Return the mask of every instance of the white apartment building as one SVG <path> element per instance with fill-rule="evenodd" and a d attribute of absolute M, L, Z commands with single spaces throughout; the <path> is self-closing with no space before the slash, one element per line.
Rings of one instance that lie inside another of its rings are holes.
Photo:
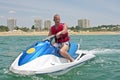
<path fill-rule="evenodd" d="M 79 19 L 78 22 L 78 26 L 82 28 L 89 28 L 90 26 L 90 20 L 86 19 Z"/>
<path fill-rule="evenodd" d="M 14 29 L 16 26 L 16 19 L 12 18 L 8 18 L 10 19 L 7 19 L 7 25 L 10 31 L 14 30 Z"/>
<path fill-rule="evenodd" d="M 34 22 L 34 27 L 37 28 L 38 31 L 41 31 L 42 29 L 42 20 L 40 19 L 35 19 Z"/>
<path fill-rule="evenodd" d="M 48 30 L 50 29 L 51 25 L 51 21 L 49 20 L 45 20 L 44 23 L 44 28 Z"/>

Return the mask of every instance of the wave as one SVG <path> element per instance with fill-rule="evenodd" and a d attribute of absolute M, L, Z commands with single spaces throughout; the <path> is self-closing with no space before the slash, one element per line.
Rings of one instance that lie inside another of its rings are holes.
<path fill-rule="evenodd" d="M 96 54 L 107 54 L 116 53 L 120 53 L 120 49 L 104 49 L 96 48 L 98 49 L 86 50 L 81 50 L 82 54 L 83 53 Z"/>

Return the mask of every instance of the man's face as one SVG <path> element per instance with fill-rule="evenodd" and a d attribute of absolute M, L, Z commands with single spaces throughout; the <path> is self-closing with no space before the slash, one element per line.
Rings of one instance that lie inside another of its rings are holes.
<path fill-rule="evenodd" d="M 59 16 L 55 16 L 54 19 L 55 24 L 59 24 L 60 22 L 60 17 Z"/>

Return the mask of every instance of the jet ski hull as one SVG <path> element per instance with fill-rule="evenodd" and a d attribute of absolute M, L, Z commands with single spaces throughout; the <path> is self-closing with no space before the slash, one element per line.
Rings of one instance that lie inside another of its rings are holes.
<path fill-rule="evenodd" d="M 82 52 L 77 48 L 76 47 L 77 51 L 76 49 L 74 53 L 75 54 L 69 54 L 73 57 L 74 56 L 75 56 L 74 59 L 75 59 L 74 62 L 69 62 L 69 60 L 67 60 L 67 59 L 53 53 L 47 53 L 49 54 L 44 53 L 44 54 L 40 56 L 41 55 L 35 55 L 39 52 L 36 52 L 32 50 L 33 54 L 32 52 L 32 54 L 27 54 L 25 53 L 28 52 L 31 48 L 30 46 L 30 48 L 26 49 L 26 52 L 24 50 L 15 60 L 11 65 L 10 67 L 10 71 L 14 72 L 12 73 L 21 74 L 29 75 L 34 74 L 40 74 L 53 73 L 62 71 L 76 67 L 78 65 L 82 64 L 82 63 L 91 59 L 95 57 L 95 55 L 91 54 L 80 53 Z M 75 49 L 75 47 L 73 47 L 72 52 L 73 53 L 74 49 Z M 36 46 L 32 46 L 32 48 L 33 50 L 33 47 L 35 47 L 37 46 L 35 45 Z M 41 44 L 40 42 L 39 44 L 36 44 L 38 45 Z M 37 49 L 40 50 L 41 50 L 41 48 Z M 57 51 L 53 51 L 51 52 L 55 52 Z M 38 46 L 37 47 L 39 47 L 42 45 Z M 54 48 L 52 47 L 53 48 L 49 50 L 51 50 Z M 42 47 L 46 47 L 44 46 L 42 46 Z M 27 58 L 28 60 L 28 61 L 26 60 Z M 32 55 L 33 57 L 30 56 Z M 27 61 L 24 61 L 25 60 Z"/>

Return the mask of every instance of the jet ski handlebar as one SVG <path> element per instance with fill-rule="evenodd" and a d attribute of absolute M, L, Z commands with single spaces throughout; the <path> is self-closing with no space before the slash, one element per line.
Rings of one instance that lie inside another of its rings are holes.
<path fill-rule="evenodd" d="M 52 41 L 52 40 L 55 36 L 56 35 L 52 35 L 50 36 L 49 36 L 42 40 L 43 41 L 47 40 Z"/>

